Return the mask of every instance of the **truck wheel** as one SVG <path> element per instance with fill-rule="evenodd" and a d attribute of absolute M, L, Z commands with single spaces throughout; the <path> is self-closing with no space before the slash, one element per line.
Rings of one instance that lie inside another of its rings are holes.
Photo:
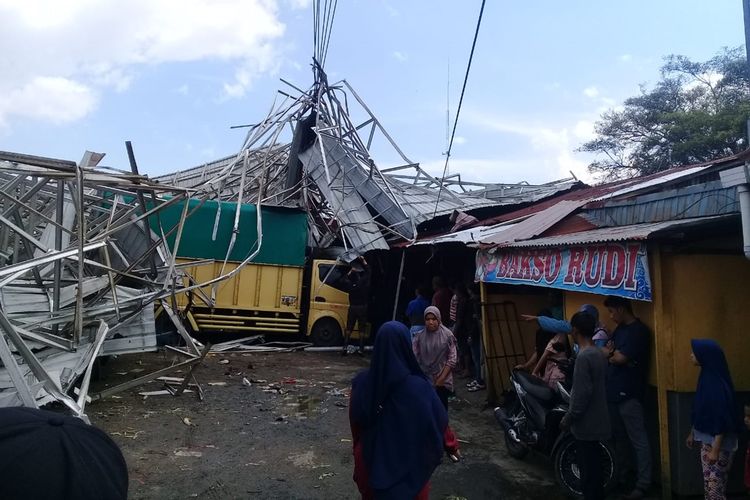
<path fill-rule="evenodd" d="M 338 322 L 331 318 L 324 318 L 317 321 L 314 325 L 311 332 L 311 339 L 315 346 L 324 347 L 338 346 L 343 344 L 343 336 Z"/>

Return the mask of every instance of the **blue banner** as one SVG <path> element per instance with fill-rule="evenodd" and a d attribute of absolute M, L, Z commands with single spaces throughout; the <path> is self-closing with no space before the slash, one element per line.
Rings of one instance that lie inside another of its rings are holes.
<path fill-rule="evenodd" d="M 652 292 L 645 244 L 638 242 L 633 243 L 608 243 L 553 249 L 499 249 L 494 252 L 487 250 L 478 250 L 476 260 L 476 280 L 488 283 L 497 283 L 540 286 L 606 295 L 615 295 L 637 300 L 652 301 Z"/>

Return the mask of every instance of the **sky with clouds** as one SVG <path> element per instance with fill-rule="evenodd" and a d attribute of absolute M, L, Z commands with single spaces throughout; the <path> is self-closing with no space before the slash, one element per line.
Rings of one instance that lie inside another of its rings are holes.
<path fill-rule="evenodd" d="M 124 141 L 132 140 L 141 171 L 151 176 L 189 167 L 237 152 L 246 131 L 229 127 L 256 122 L 268 112 L 283 78 L 305 89 L 312 81 L 310 62 L 313 51 L 312 9 L 310 0 L 0 0 L 0 16 L 4 21 L 0 36 L 0 149 L 79 161 L 85 150 L 108 153 L 104 164 L 127 169 Z M 738 0 L 632 0 L 625 2 L 555 1 L 487 2 L 449 167 L 465 179 L 487 182 L 546 182 L 573 174 L 587 180 L 586 164 L 591 158 L 574 150 L 591 136 L 597 116 L 658 80 L 663 56 L 674 53 L 704 61 L 725 46 L 734 47 L 743 44 L 742 3 Z M 348 80 L 407 155 L 438 176 L 443 170 L 448 111 L 455 113 L 481 0 L 339 0 L 326 67 L 330 80 Z M 378 145 L 372 154 L 383 168 L 400 162 L 390 149 Z"/>

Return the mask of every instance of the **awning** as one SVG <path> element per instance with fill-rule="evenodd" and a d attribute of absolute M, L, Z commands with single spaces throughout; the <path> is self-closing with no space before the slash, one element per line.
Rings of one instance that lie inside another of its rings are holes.
<path fill-rule="evenodd" d="M 518 248 L 562 247 L 571 245 L 634 240 L 646 240 L 661 233 L 708 224 L 734 217 L 734 215 L 722 215 L 718 216 L 693 218 L 679 220 L 601 228 L 562 235 L 557 235 L 510 243 L 506 244 L 505 247 Z"/>
<path fill-rule="evenodd" d="M 478 241 L 484 245 L 488 245 L 507 246 L 515 242 L 529 240 L 543 233 L 556 224 L 574 212 L 590 200 L 565 200 L 537 213 L 515 225 L 512 230 L 486 235 Z"/>
<path fill-rule="evenodd" d="M 630 299 L 652 301 L 652 291 L 645 240 L 656 235 L 679 229 L 713 223 L 729 216 L 718 216 L 665 222 L 597 229 L 570 234 L 512 243 L 502 247 L 479 249 L 476 258 L 476 280 L 488 283 L 540 286 L 567 290 L 625 297 Z"/>

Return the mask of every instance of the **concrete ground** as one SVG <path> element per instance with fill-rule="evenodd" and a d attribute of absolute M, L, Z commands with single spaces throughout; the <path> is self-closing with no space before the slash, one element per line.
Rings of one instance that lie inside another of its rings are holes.
<path fill-rule="evenodd" d="M 351 477 L 353 465 L 347 407 L 349 383 L 355 373 L 368 365 L 368 360 L 353 356 L 343 358 L 334 353 L 294 353 L 230 353 L 209 356 L 195 374 L 205 390 L 205 401 L 199 401 L 195 393 L 143 397 L 140 392 L 163 389 L 163 382 L 154 382 L 92 404 L 87 409 L 93 423 L 110 433 L 122 449 L 130 469 L 130 499 L 216 499 L 239 498 L 347 499 L 360 497 Z M 483 409 L 483 392 L 469 393 L 459 386 L 457 400 L 450 409 L 451 424 L 462 442 L 463 461 L 455 465 L 446 461 L 433 474 L 431 499 L 497 499 L 562 498 L 552 479 L 551 466 L 544 458 L 532 456 L 521 462 L 507 455 L 502 434 L 489 409 Z M 156 353 L 113 358 L 104 366 L 102 378 L 92 387 L 92 392 L 139 376 L 177 361 L 170 354 Z"/>

